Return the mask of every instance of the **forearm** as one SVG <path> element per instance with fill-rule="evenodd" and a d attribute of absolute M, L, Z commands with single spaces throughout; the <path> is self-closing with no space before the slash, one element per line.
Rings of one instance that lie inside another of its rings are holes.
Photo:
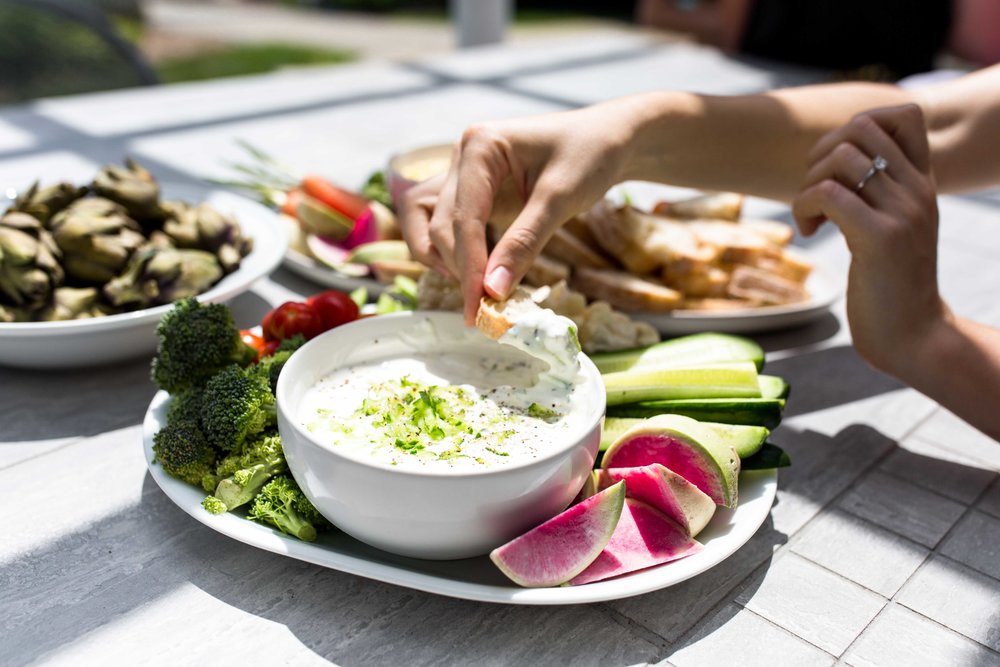
<path fill-rule="evenodd" d="M 942 321 L 908 365 L 897 369 L 895 375 L 994 439 L 1000 440 L 1000 330 L 963 318 L 950 317 Z"/>
<path fill-rule="evenodd" d="M 861 111 L 875 107 L 899 105 L 914 101 L 911 93 L 893 86 L 876 84 L 831 84 L 779 90 L 757 95 L 719 97 L 677 92 L 650 93 L 620 100 L 621 112 L 633 129 L 626 166 L 626 178 L 650 180 L 695 188 L 737 191 L 782 200 L 791 200 L 801 185 L 806 169 L 808 152 L 825 133 L 844 124 Z"/>

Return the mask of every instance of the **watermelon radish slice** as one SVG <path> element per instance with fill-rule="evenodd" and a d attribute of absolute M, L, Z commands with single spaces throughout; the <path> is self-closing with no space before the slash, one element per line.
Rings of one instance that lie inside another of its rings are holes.
<path fill-rule="evenodd" d="M 601 465 L 602 469 L 639 467 L 659 463 L 689 481 L 709 496 L 717 504 L 733 509 L 738 501 L 738 479 L 740 468 L 740 459 L 734 448 L 696 420 L 678 415 L 660 415 L 648 419 L 626 431 L 614 441 L 605 453 Z"/>
<path fill-rule="evenodd" d="M 708 523 L 716 511 L 716 504 L 709 496 L 681 476 L 657 463 L 647 466 L 632 468 L 615 468 L 599 471 L 598 488 L 606 488 L 621 481 L 625 481 L 627 497 L 644 502 L 658 510 L 674 521 L 689 535 L 695 537 Z"/>
<path fill-rule="evenodd" d="M 607 545 L 590 565 L 581 573 L 569 581 L 569 585 L 579 585 L 598 581 L 643 569 L 696 553 L 702 549 L 702 545 L 693 539 L 679 526 L 663 514 L 646 503 L 628 497 L 614 533 Z"/>
<path fill-rule="evenodd" d="M 625 500 L 624 483 L 618 483 L 573 506 L 524 534 L 493 550 L 489 557 L 504 574 L 517 584 L 526 587 L 543 587 L 563 584 L 584 571 L 605 548 L 616 529 Z"/>

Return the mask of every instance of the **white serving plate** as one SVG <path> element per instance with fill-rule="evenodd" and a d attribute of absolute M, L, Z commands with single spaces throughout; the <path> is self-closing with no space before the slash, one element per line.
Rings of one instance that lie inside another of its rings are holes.
<path fill-rule="evenodd" d="M 150 474 L 171 501 L 201 523 L 231 538 L 262 549 L 354 575 L 445 596 L 485 602 L 531 605 L 560 605 L 597 602 L 634 596 L 672 586 L 712 568 L 734 553 L 751 538 L 768 516 L 776 493 L 777 470 L 747 471 L 740 475 L 740 504 L 735 510 L 719 508 L 712 520 L 698 538 L 705 546 L 701 552 L 685 558 L 610 580 L 575 587 L 521 588 L 506 579 L 487 557 L 448 561 L 431 561 L 392 555 L 369 546 L 339 531 L 324 533 L 313 543 L 300 542 L 266 526 L 250 521 L 234 513 L 213 516 L 201 507 L 205 492 L 170 477 L 153 460 L 152 437 L 165 423 L 169 396 L 159 391 L 150 404 L 143 422 L 143 446 Z"/>
<path fill-rule="evenodd" d="M 290 247 L 286 250 L 283 260 L 283 266 L 293 272 L 320 285 L 348 292 L 352 291 L 360 287 L 367 289 L 370 298 L 377 297 L 389 286 L 369 277 L 361 277 L 349 276 L 321 263 L 309 256 L 308 256 Z"/>
<path fill-rule="evenodd" d="M 154 352 L 157 344 L 155 329 L 161 317 L 172 307 L 165 305 L 157 307 L 103 317 L 57 322 L 0 323 L 0 365 L 42 369 L 56 369 L 89 366 L 125 360 Z M 276 214 L 260 204 L 225 190 L 167 183 L 160 184 L 166 198 L 195 202 L 207 201 L 221 212 L 231 214 L 239 221 L 243 235 L 253 239 L 253 249 L 242 261 L 240 267 L 197 298 L 204 302 L 223 302 L 245 291 L 258 279 L 267 275 L 277 267 L 285 253 L 287 241 L 277 222 Z"/>
<path fill-rule="evenodd" d="M 688 311 L 678 310 L 665 313 L 631 312 L 630 316 L 652 324 L 661 333 L 667 335 L 683 335 L 710 331 L 735 334 L 757 333 L 803 325 L 823 317 L 842 294 L 842 290 L 827 270 L 814 262 L 814 268 L 806 283 L 810 296 L 808 300 L 797 303 L 777 306 L 765 306 L 735 310 L 709 311 Z"/>

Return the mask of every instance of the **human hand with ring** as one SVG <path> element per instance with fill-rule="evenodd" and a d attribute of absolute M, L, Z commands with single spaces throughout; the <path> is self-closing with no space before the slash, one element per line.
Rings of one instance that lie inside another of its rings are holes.
<path fill-rule="evenodd" d="M 864 112 L 819 140 L 809 155 L 809 168 L 802 187 L 793 204 L 793 214 L 800 229 L 807 237 L 828 219 L 840 229 L 853 256 L 848 278 L 847 311 L 855 349 L 873 366 L 903 379 L 933 339 L 935 331 L 951 317 L 939 293 L 937 279 L 938 211 L 924 116 L 916 104 Z"/>

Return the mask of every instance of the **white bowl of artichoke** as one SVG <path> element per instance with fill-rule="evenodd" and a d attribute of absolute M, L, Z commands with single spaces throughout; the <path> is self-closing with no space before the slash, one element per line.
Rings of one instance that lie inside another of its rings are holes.
<path fill-rule="evenodd" d="M 99 364 L 152 354 L 156 346 L 155 327 L 173 301 L 191 296 L 211 302 L 224 301 L 249 288 L 253 281 L 271 272 L 280 262 L 287 244 L 270 209 L 225 190 L 157 182 L 147 170 L 130 160 L 124 166 L 108 165 L 87 185 L 60 183 L 32 187 L 18 194 L 0 216 L 0 365 L 34 368 L 66 368 Z"/>

